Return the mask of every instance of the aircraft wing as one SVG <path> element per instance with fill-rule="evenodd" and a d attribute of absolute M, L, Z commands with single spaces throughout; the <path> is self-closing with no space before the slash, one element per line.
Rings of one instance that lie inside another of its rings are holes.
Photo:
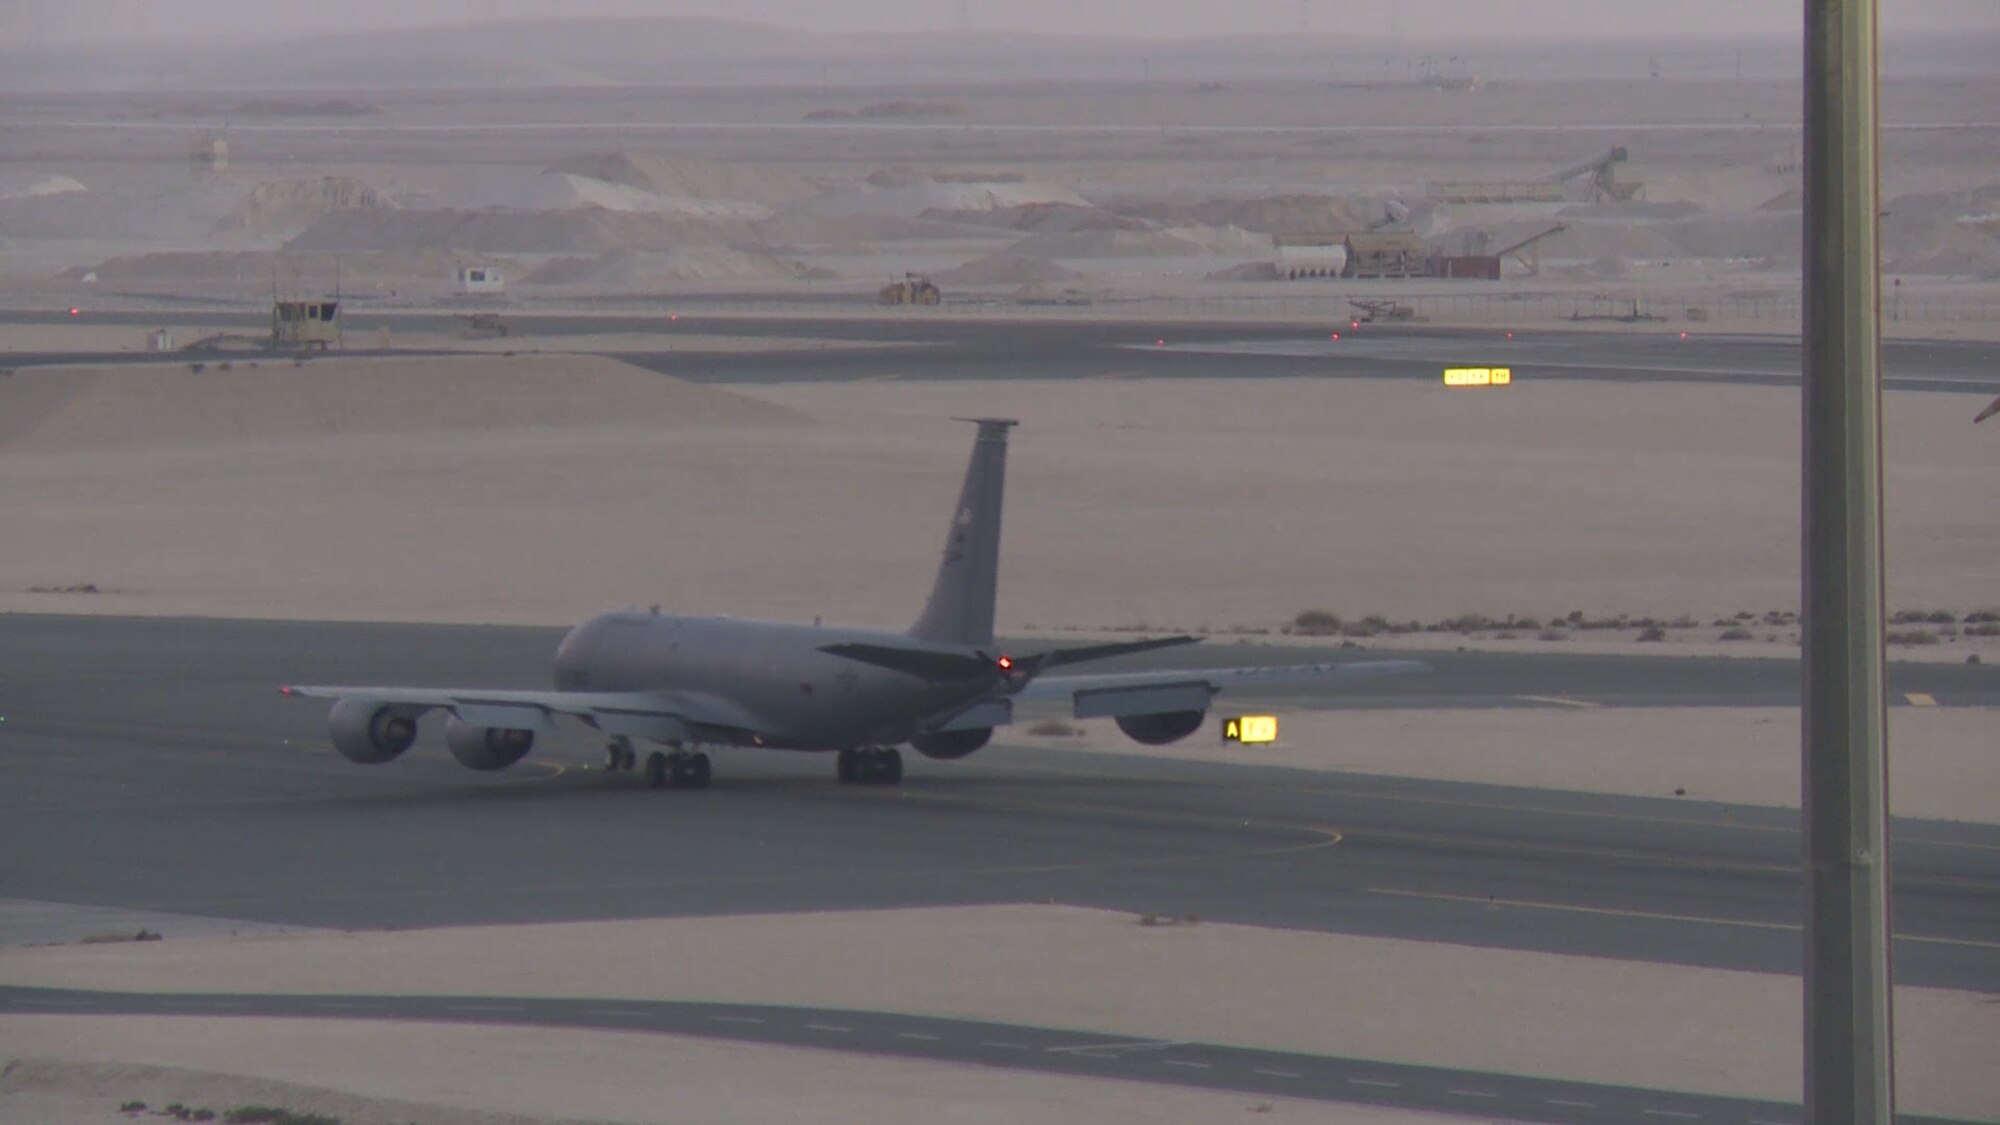
<path fill-rule="evenodd" d="M 281 688 L 285 695 L 338 700 L 359 700 L 406 709 L 412 716 L 433 709 L 447 709 L 467 724 L 496 728 L 542 730 L 551 729 L 558 715 L 578 719 L 607 734 L 681 741 L 694 740 L 735 741 L 771 732 L 756 714 L 726 700 L 691 692 L 594 692 L 306 685 Z"/>
<path fill-rule="evenodd" d="M 1067 701 L 1077 719 L 1206 710 L 1215 696 L 1230 691 L 1252 691 L 1264 687 L 1311 685 L 1340 686 L 1354 680 L 1431 672 L 1431 667 L 1419 661 L 1399 660 L 1215 669 L 1165 670 L 1141 672 L 1046 676 L 1030 681 L 1012 698 L 1030 702 Z"/>

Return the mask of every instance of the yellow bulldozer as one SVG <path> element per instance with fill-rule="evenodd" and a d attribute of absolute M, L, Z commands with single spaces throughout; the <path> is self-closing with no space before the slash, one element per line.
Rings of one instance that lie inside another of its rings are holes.
<path fill-rule="evenodd" d="M 914 273 L 906 273 L 903 279 L 882 287 L 878 292 L 878 303 L 885 306 L 906 305 L 920 305 L 935 306 L 941 303 L 941 291 L 928 276 Z"/>

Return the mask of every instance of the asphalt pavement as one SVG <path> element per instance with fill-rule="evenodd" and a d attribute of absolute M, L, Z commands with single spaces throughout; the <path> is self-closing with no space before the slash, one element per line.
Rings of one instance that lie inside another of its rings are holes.
<path fill-rule="evenodd" d="M 429 734 L 414 751 L 386 767 L 353 766 L 326 744 L 323 709 L 280 696 L 282 681 L 447 683 L 542 687 L 559 629 L 11 616 L 0 618 L 0 905 L 78 903 L 77 923 L 103 933 L 125 919 L 173 935 L 297 927 L 364 929 L 1037 901 L 1173 917 L 1770 972 L 1798 972 L 1802 905 L 1797 814 L 1787 810 L 1066 751 L 1004 738 L 963 762 L 911 761 L 900 789 L 840 786 L 822 755 L 720 751 L 712 789 L 656 791 L 596 768 L 600 748 L 586 733 L 554 740 L 499 777 L 460 769 Z M 438 1020 L 651 1031 L 1519 1120 L 1795 1122 L 1796 1105 L 1027 1026 L 803 1008 L 533 998 L 132 994 L 0 988 L 0 1011 Z M 1434 676 L 1362 682 L 1325 706 L 1531 707 L 1530 694 L 1683 706 L 1795 700 L 1794 662 L 1438 653 Z M 2000 826 L 1900 820 L 1893 824 L 1897 982 L 2000 993 Z M 1222 646 L 1150 654 L 1143 663 L 1220 664 L 1370 658 L 1368 649 Z M 1992 705 L 1997 668 L 1898 666 L 1898 684 L 1955 703 Z M 0 910 L 0 942 L 63 939 L 60 913 Z"/>
<path fill-rule="evenodd" d="M 1350 378 L 1439 380 L 1445 366 L 1508 366 L 1518 379 L 1712 383 L 1773 386 L 1798 385 L 1802 358 L 1798 338 L 1670 330 L 1622 332 L 1474 329 L 1336 322 L 1326 328 L 1181 319 L 1022 320 L 996 311 L 914 311 L 907 317 L 854 316 L 830 305 L 826 315 L 745 315 L 705 312 L 696 304 L 682 313 L 505 312 L 526 348 L 560 345 L 560 337 L 611 332 L 841 341 L 842 347 L 775 351 L 630 349 L 608 353 L 652 370 L 696 382 L 736 384 L 873 379 L 1097 378 L 1108 372 L 1135 378 Z M 1891 390 L 2000 394 L 2000 343 L 1895 339 L 1883 343 L 1884 385 Z M 344 317 L 351 340 L 374 340 L 378 327 L 391 333 L 455 333 L 463 324 L 452 311 L 381 310 L 350 306 Z M 255 334 L 268 329 L 267 311 L 176 313 L 105 310 L 85 314 L 86 322 L 140 328 L 178 317 Z M 5 357 L 5 365 L 159 362 L 161 356 L 116 351 L 102 354 L 18 353 Z M 0 310 L 0 323 L 69 323 L 66 310 Z M 339 354 L 375 357 L 437 353 L 351 348 Z M 172 359 L 226 358 L 220 353 Z"/>

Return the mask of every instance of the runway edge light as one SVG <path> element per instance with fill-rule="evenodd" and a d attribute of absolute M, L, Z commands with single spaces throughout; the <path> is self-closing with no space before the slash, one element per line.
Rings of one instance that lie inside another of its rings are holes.
<path fill-rule="evenodd" d="M 1456 367 L 1443 369 L 1443 383 L 1449 387 L 1474 386 L 1495 386 L 1510 385 L 1512 381 L 1511 367 Z"/>
<path fill-rule="evenodd" d="M 1278 721 L 1276 715 L 1244 715 L 1226 718 L 1222 725 L 1222 738 L 1224 742 L 1247 744 L 1267 744 L 1277 741 Z"/>

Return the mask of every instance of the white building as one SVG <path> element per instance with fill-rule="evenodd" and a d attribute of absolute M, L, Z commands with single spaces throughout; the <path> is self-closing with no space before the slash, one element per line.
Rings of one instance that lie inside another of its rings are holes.
<path fill-rule="evenodd" d="M 456 269 L 455 294 L 459 296 L 486 296 L 499 295 L 505 293 L 505 277 L 503 271 L 494 267 L 461 265 Z"/>

